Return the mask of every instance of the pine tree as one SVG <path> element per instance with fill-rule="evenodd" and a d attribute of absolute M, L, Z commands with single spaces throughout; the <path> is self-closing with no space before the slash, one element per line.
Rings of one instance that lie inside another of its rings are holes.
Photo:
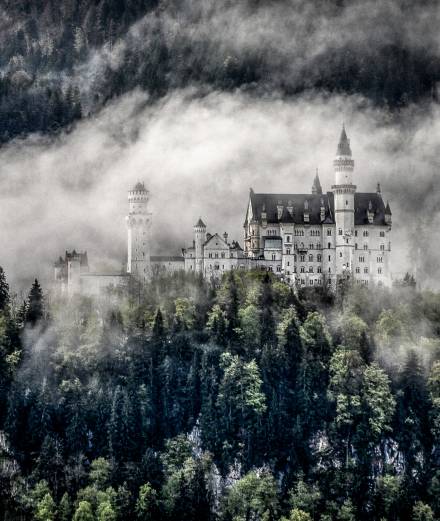
<path fill-rule="evenodd" d="M 260 317 L 261 323 L 261 345 L 274 343 L 275 339 L 275 323 L 273 313 L 273 298 L 272 283 L 268 273 L 266 273 L 262 282 L 262 291 L 260 301 L 260 307 L 261 313 Z"/>
<path fill-rule="evenodd" d="M 164 327 L 163 316 L 160 308 L 158 308 L 155 315 L 154 320 L 152 331 L 152 335 L 154 340 L 162 340 L 164 336 Z"/>
<path fill-rule="evenodd" d="M 36 278 L 29 294 L 25 318 L 25 322 L 33 327 L 44 318 L 44 299 L 42 290 L 40 284 Z"/>
<path fill-rule="evenodd" d="M 2 267 L 0 265 L 0 312 L 4 312 L 7 311 L 10 303 L 9 286 L 6 280 L 5 272 L 4 271 Z"/>

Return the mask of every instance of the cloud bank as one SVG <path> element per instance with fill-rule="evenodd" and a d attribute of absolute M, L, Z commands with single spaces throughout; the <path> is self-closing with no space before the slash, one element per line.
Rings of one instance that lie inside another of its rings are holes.
<path fill-rule="evenodd" d="M 439 275 L 436 248 L 440 235 L 438 201 L 440 128 L 439 107 L 434 105 L 420 113 L 411 108 L 402 113 L 398 122 L 390 122 L 388 113 L 371 107 L 360 97 L 305 96 L 288 101 L 277 97 L 257 98 L 242 92 L 230 93 L 211 92 L 202 96 L 195 90 L 176 91 L 156 104 L 147 103 L 146 95 L 137 91 L 114 102 L 96 116 L 82 122 L 70 133 L 51 141 L 37 136 L 5 146 L 0 152 L 0 245 L 0 263 L 17 289 L 22 288 L 36 275 L 46 281 L 51 277 L 51 263 L 66 249 L 84 249 L 89 251 L 92 268 L 120 267 L 124 261 L 126 245 L 125 217 L 127 209 L 127 190 L 138 180 L 144 180 L 151 193 L 154 253 L 175 253 L 192 241 L 192 226 L 200 215 L 207 221 L 209 231 L 228 231 L 231 238 L 242 240 L 242 227 L 249 190 L 275 192 L 309 192 L 316 167 L 319 171 L 324 190 L 329 190 L 333 181 L 332 163 L 342 121 L 346 122 L 355 161 L 355 181 L 359 191 L 375 191 L 376 183 L 380 180 L 384 199 L 390 199 L 394 225 L 393 263 L 396 275 L 413 268 L 419 250 L 421 265 L 420 277 L 433 288 Z"/>

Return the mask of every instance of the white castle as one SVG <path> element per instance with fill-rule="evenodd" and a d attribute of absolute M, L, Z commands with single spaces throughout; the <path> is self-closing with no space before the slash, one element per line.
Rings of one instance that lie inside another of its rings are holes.
<path fill-rule="evenodd" d="M 391 286 L 390 257 L 391 210 L 389 204 L 384 204 L 379 183 L 375 193 L 357 193 L 353 180 L 354 162 L 348 138 L 343 126 L 334 162 L 335 185 L 324 195 L 317 173 L 314 180 L 311 194 L 283 194 L 255 193 L 251 188 L 244 225 L 244 250 L 236 241 L 228 242 L 228 233 L 210 235 L 201 217 L 195 225 L 193 245 L 182 250 L 182 256 L 151 256 L 151 234 L 152 216 L 148 209 L 149 193 L 143 183 L 138 183 L 128 194 L 129 212 L 126 218 L 128 233 L 127 270 L 121 273 L 93 273 L 89 271 L 87 253 L 68 252 L 55 263 L 55 279 L 69 295 L 77 293 L 98 294 L 108 287 L 126 287 L 131 277 L 143 284 L 159 271 L 191 271 L 215 280 L 227 271 L 237 269 L 261 269 L 273 272 L 288 284 L 297 287 L 334 285 L 342 278 L 350 278 L 360 284 Z"/>

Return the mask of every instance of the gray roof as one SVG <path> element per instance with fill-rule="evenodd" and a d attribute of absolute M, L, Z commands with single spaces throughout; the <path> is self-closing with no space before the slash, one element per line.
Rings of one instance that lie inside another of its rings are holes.
<path fill-rule="evenodd" d="M 181 256 L 151 256 L 150 258 L 151 262 L 184 262 L 184 258 Z"/>
<path fill-rule="evenodd" d="M 340 156 L 351 156 L 352 154 L 350 146 L 350 143 L 345 130 L 345 126 L 343 125 L 337 149 L 337 155 Z"/>
<path fill-rule="evenodd" d="M 266 211 L 267 223 L 321 224 L 334 224 L 334 197 L 333 192 L 328 192 L 324 194 L 277 194 L 255 193 L 251 191 L 250 196 L 253 218 L 261 223 L 261 212 Z M 365 225 L 369 224 L 367 212 L 371 201 L 371 210 L 374 215 L 372 224 L 379 225 L 385 225 L 385 206 L 380 194 L 375 193 L 355 193 L 355 225 Z M 304 222 L 305 203 L 308 207 L 309 219 L 308 223 Z M 283 207 L 283 212 L 279 220 L 277 207 L 280 203 Z M 323 206 L 325 210 L 325 219 L 321 222 L 321 207 Z M 293 206 L 293 211 L 291 214 L 287 209 L 289 205 Z M 248 221 L 248 215 L 245 220 Z"/>
<path fill-rule="evenodd" d="M 200 217 L 198 221 L 195 225 L 195 227 L 202 227 L 206 228 L 206 226 Z"/>

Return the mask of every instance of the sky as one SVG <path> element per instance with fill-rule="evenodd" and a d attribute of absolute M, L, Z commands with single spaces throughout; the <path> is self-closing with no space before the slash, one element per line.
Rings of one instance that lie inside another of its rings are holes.
<path fill-rule="evenodd" d="M 354 97 L 330 97 L 310 96 L 288 101 L 277 98 L 256 99 L 243 93 L 210 93 L 200 98 L 192 89 L 174 92 L 156 104 L 148 104 L 144 93 L 136 91 L 116 101 L 95 117 L 79 123 L 73 131 L 54 140 L 36 136 L 4 146 L 0 153 L 0 217 L 2 221 L 0 262 L 5 268 L 9 278 L 17 287 L 36 276 L 45 280 L 51 277 L 52 262 L 67 249 L 88 250 L 92 269 L 113 269 L 122 266 L 126 250 L 127 190 L 138 181 L 144 181 L 150 192 L 153 217 L 152 254 L 178 254 L 181 248 L 192 243 L 192 225 L 202 216 L 211 233 L 228 231 L 230 238 L 242 241 L 242 228 L 250 186 L 257 192 L 309 192 L 317 167 L 324 190 L 329 190 L 333 180 L 332 163 L 343 120 L 350 138 L 355 164 L 354 181 L 360 191 L 375 191 L 377 182 L 381 183 L 384 200 L 389 200 L 393 214 L 393 264 L 396 275 L 413 268 L 415 250 L 424 244 L 423 261 L 431 285 L 437 275 L 436 248 L 439 239 L 438 214 L 438 181 L 440 121 L 436 105 L 418 115 L 410 110 L 392 125 L 381 110 L 367 107 L 365 100 Z"/>
<path fill-rule="evenodd" d="M 217 91 L 209 88 L 175 88 L 163 99 L 150 103 L 146 94 L 136 89 L 108 104 L 103 110 L 78 123 L 71 132 L 50 138 L 36 134 L 4 145 L 0 152 L 0 260 L 14 289 L 21 292 L 36 276 L 46 283 L 52 278 L 52 263 L 67 249 L 87 250 L 92 270 L 120 269 L 126 253 L 127 190 L 138 181 L 144 181 L 150 191 L 153 216 L 152 254 L 176 254 L 192 241 L 192 226 L 201 216 L 211 233 L 228 231 L 230 238 L 242 242 L 244 218 L 250 186 L 257 192 L 309 192 L 317 167 L 324 190 L 329 190 L 333 181 L 332 162 L 343 121 L 345 122 L 355 161 L 354 181 L 360 191 L 374 191 L 380 181 L 384 199 L 390 201 L 393 217 L 392 264 L 395 277 L 401 277 L 407 269 L 415 273 L 425 286 L 438 289 L 439 269 L 436 250 L 440 237 L 438 205 L 440 129 L 439 106 L 432 101 L 406 107 L 397 114 L 375 107 L 359 95 L 332 95 L 314 90 L 287 98 L 278 91 Z M 414 52 L 426 49 L 438 57 L 440 50 L 436 21 L 440 11 L 434 7 L 417 8 L 410 3 L 404 10 L 397 2 L 352 2 L 336 17 L 310 3 L 295 1 L 288 3 L 269 2 L 252 15 L 239 3 L 198 2 L 187 0 L 177 9 L 167 9 L 162 16 L 163 29 L 170 39 L 184 36 L 212 51 L 212 62 L 223 60 L 225 55 L 254 54 L 270 65 L 266 72 L 276 78 L 275 85 L 288 78 L 293 86 L 307 65 L 332 50 L 348 44 L 366 55 L 369 47 L 403 38 Z M 132 46 L 142 52 L 152 21 L 151 14 L 139 22 L 111 49 L 101 48 L 76 70 L 76 80 L 97 89 L 99 73 L 107 63 L 117 68 L 125 47 Z"/>

